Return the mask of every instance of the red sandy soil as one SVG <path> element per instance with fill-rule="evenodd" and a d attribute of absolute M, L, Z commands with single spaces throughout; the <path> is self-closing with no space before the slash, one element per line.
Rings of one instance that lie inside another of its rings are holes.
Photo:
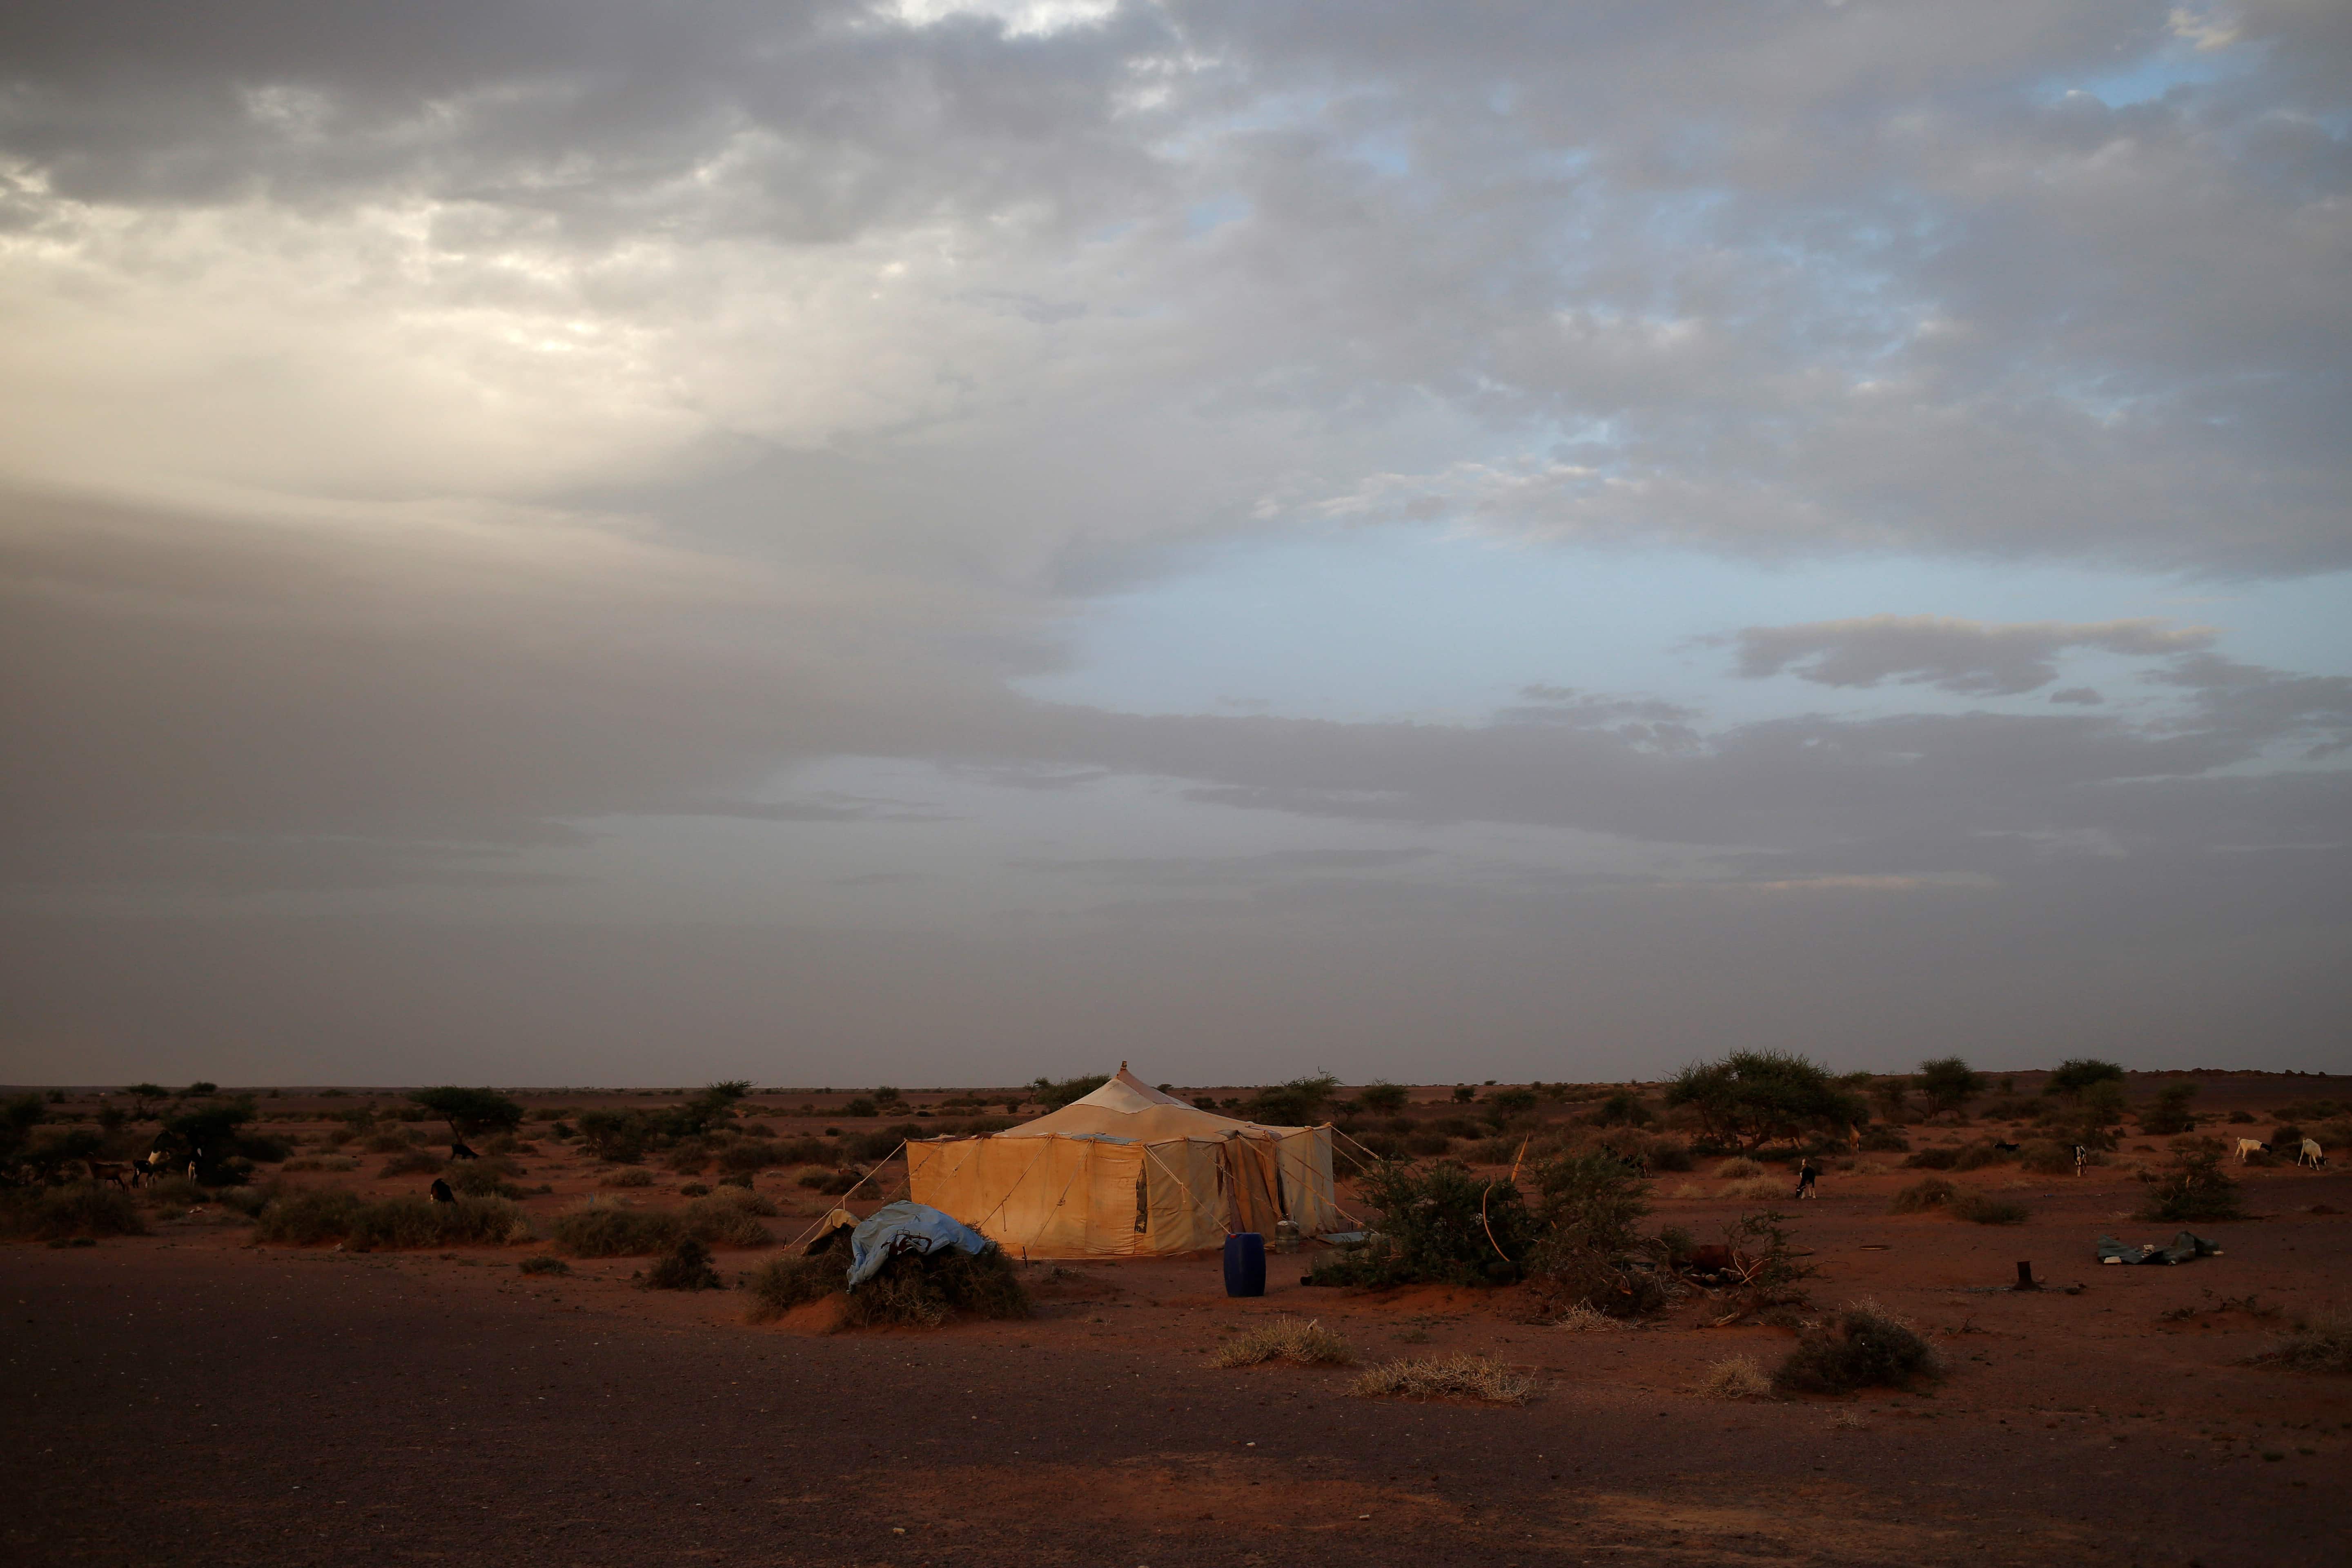
<path fill-rule="evenodd" d="M 1956 1369 L 1937 1390 L 1838 1400 L 1722 1404 L 1694 1392 L 1708 1364 L 1731 1353 L 1777 1363 L 1790 1331 L 1706 1327 L 1716 1303 L 1696 1296 L 1643 1329 L 1580 1333 L 1521 1321 L 1518 1293 L 1417 1289 L 1374 1296 L 1301 1287 L 1300 1258 L 1275 1257 L 1266 1300 L 1228 1300 L 1215 1258 L 1027 1267 L 1041 1310 L 1032 1321 L 829 1335 L 809 1318 L 750 1327 L 738 1291 L 669 1296 L 629 1288 L 633 1259 L 577 1262 L 562 1279 L 515 1271 L 538 1247 L 398 1255 L 259 1247 L 218 1208 L 159 1217 L 156 1234 L 84 1248 L 0 1247 L 1 1563 L 247 1564 L 377 1563 L 889 1564 L 1405 1563 L 2341 1564 L 2352 1561 L 2352 1382 L 2242 1364 L 2299 1311 L 2352 1301 L 2352 1172 L 2248 1171 L 2249 1222 L 2200 1226 L 2224 1254 L 2171 1269 L 2097 1267 L 2092 1238 L 2157 1239 L 2176 1227 L 2126 1218 L 2144 1193 L 2126 1163 L 2158 1160 L 2163 1141 L 2126 1136 L 2116 1163 L 2083 1178 L 2023 1176 L 2013 1165 L 1943 1175 L 2026 1202 L 2032 1220 L 2000 1228 L 1885 1213 L 1901 1155 L 1866 1156 L 1792 1214 L 1820 1309 L 1869 1295 L 1928 1329 Z M 1541 1393 L 1519 1408 L 1354 1399 L 1346 1368 L 1215 1370 L 1207 1355 L 1223 1335 L 1285 1310 L 1318 1316 L 1366 1360 L 1476 1350 L 1536 1374 Z M 1711 1239 L 1742 1204 L 1706 1170 L 1659 1178 L 1654 1218 Z M 2342 1079 L 2207 1079 L 2200 1112 L 2347 1094 Z M 558 1188 L 527 1205 L 541 1217 L 595 1184 L 577 1158 L 543 1143 L 520 1180 Z M 2007 1292 L 2018 1258 L 2075 1294 Z M 765 1172 L 760 1188 L 812 1213 L 826 1203 Z M 372 1191 L 415 1190 L 424 1179 L 373 1180 L 378 1154 L 345 1179 Z M 763 1255 L 722 1253 L 730 1278 Z"/>

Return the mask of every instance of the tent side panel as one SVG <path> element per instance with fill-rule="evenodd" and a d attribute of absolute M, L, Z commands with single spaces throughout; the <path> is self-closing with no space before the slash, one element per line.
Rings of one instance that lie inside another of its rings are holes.
<path fill-rule="evenodd" d="M 1219 1141 L 1181 1140 L 1149 1145 L 1145 1167 L 1150 1197 L 1150 1223 L 1146 1249 L 1158 1255 L 1219 1247 L 1226 1232 L 1219 1179 Z"/>
<path fill-rule="evenodd" d="M 1342 1219 L 1336 1206 L 1332 1136 L 1328 1126 L 1299 1129 L 1278 1141 L 1276 1154 L 1287 1215 L 1307 1237 L 1342 1229 Z"/>

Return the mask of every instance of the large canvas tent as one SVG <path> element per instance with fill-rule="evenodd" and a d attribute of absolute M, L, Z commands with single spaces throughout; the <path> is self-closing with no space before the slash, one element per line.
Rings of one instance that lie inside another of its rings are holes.
<path fill-rule="evenodd" d="M 911 1198 L 952 1215 L 1021 1257 L 1042 1258 L 1167 1255 L 1219 1247 L 1227 1234 L 1253 1230 L 1271 1237 L 1279 1219 L 1290 1218 L 1307 1237 L 1339 1229 L 1342 1218 L 1334 1205 L 1331 1127 L 1273 1127 L 1218 1116 L 1157 1091 L 1122 1066 L 1100 1089 L 1047 1115 L 996 1134 L 915 1141 L 907 1145 Z"/>

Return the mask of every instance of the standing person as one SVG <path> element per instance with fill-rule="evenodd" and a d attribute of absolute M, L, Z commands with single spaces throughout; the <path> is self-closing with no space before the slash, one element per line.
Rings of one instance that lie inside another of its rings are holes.
<path fill-rule="evenodd" d="M 1802 1158 L 1798 1171 L 1798 1184 L 1795 1195 L 1797 1199 L 1818 1198 L 1816 1184 L 1818 1171 L 1808 1156 Z"/>
<path fill-rule="evenodd" d="M 2084 1145 L 2078 1143 L 2074 1146 L 2074 1173 L 2078 1178 L 2083 1175 L 2087 1163 L 2088 1149 Z"/>

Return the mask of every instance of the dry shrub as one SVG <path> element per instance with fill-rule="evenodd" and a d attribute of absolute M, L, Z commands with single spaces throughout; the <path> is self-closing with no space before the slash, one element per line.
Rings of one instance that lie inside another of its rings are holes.
<path fill-rule="evenodd" d="M 1257 1325 L 1220 1346 L 1212 1358 L 1212 1365 L 1229 1368 L 1253 1365 L 1279 1359 L 1299 1364 L 1348 1364 L 1355 1359 L 1351 1349 L 1341 1336 L 1322 1327 L 1319 1322 L 1285 1314 Z"/>
<path fill-rule="evenodd" d="M 254 1235 L 258 1241 L 292 1245 L 311 1245 L 339 1240 L 355 1250 L 396 1249 L 468 1245 L 503 1245 L 530 1238 L 529 1225 L 515 1204 L 498 1197 L 467 1197 L 445 1205 L 410 1196 L 370 1202 L 345 1189 L 297 1187 L 274 1194 L 257 1216 Z"/>
<path fill-rule="evenodd" d="M 1842 1394 L 1866 1386 L 1908 1387 L 1917 1381 L 1939 1378 L 1946 1369 L 1943 1355 L 1907 1321 L 1865 1298 L 1844 1308 L 1832 1329 L 1808 1329 L 1772 1378 L 1776 1391 Z"/>
<path fill-rule="evenodd" d="M 1959 1196 L 1959 1190 L 1954 1184 L 1940 1177 L 1927 1177 L 1900 1190 L 1890 1203 L 1889 1212 L 1895 1214 L 1915 1214 L 1944 1207 Z"/>
<path fill-rule="evenodd" d="M 1981 1225 L 2009 1225 L 2021 1224 L 2030 1217 L 2030 1212 L 2024 1204 L 1979 1193 L 1968 1193 L 1951 1205 L 1950 1211 L 1957 1218 Z"/>
<path fill-rule="evenodd" d="M 795 1308 L 845 1289 L 847 1263 L 846 1254 L 828 1249 L 814 1255 L 793 1255 L 773 1258 L 746 1278 L 746 1288 L 751 1299 L 746 1320 L 754 1323 L 774 1321 Z"/>
<path fill-rule="evenodd" d="M 1744 1202 L 1767 1200 L 1786 1195 L 1787 1183 L 1768 1176 L 1731 1183 L 1718 1195 L 1723 1198 Z"/>
<path fill-rule="evenodd" d="M 801 1187 L 826 1195 L 843 1195 L 856 1188 L 863 1179 L 863 1173 L 849 1170 L 830 1170 L 804 1173 L 797 1179 Z"/>
<path fill-rule="evenodd" d="M 724 1289 L 723 1282 L 711 1265 L 709 1253 L 703 1245 L 690 1237 L 683 1238 L 669 1251 L 654 1263 L 640 1282 L 642 1289 L 688 1291 Z"/>
<path fill-rule="evenodd" d="M 416 1140 L 414 1133 L 404 1131 L 380 1131 L 368 1138 L 364 1146 L 366 1151 L 371 1153 L 392 1154 L 404 1153 L 415 1145 Z"/>
<path fill-rule="evenodd" d="M 2064 1174 L 2075 1169 L 2072 1149 L 2054 1141 L 2040 1140 L 2026 1144 L 2020 1153 L 2020 1165 L 2027 1173 L 2047 1175 Z"/>
<path fill-rule="evenodd" d="M 1951 1147 L 1929 1147 L 1910 1154 L 1903 1163 L 1905 1168 L 1937 1170 L 1949 1170 L 1955 1167 L 1959 1158 L 1960 1151 Z"/>
<path fill-rule="evenodd" d="M 2222 1170 L 2221 1145 L 2213 1140 L 2200 1140 L 2179 1148 L 2163 1174 L 2154 1183 L 2138 1216 L 2144 1219 L 2170 1222 L 2229 1220 L 2243 1218 L 2239 1184 Z"/>
<path fill-rule="evenodd" d="M 2002 1151 L 1988 1141 L 1969 1143 L 1959 1151 L 1954 1164 L 1955 1170 L 1972 1171 L 2009 1162 L 2016 1156 Z"/>
<path fill-rule="evenodd" d="M 156 1179 L 144 1189 L 147 1201 L 156 1208 L 177 1208 L 195 1205 L 207 1202 L 209 1194 L 200 1184 L 184 1175 L 173 1175 Z"/>
<path fill-rule="evenodd" d="M 2297 1323 L 2294 1331 L 2277 1339 L 2271 1346 L 2249 1359 L 2253 1363 L 2276 1365 L 2297 1371 L 2352 1375 L 2352 1311 L 2326 1309 Z"/>
<path fill-rule="evenodd" d="M 1570 1307 L 1552 1321 L 1552 1326 L 1574 1332 L 1617 1331 L 1625 1328 L 1626 1324 L 1596 1309 L 1588 1302 L 1579 1301 Z"/>
<path fill-rule="evenodd" d="M 1675 1199 L 1700 1199 L 1708 1195 L 1706 1190 L 1696 1183 L 1678 1183 L 1667 1195 Z"/>
<path fill-rule="evenodd" d="M 1717 1360 L 1709 1365 L 1696 1390 L 1702 1396 L 1724 1400 L 1759 1399 L 1769 1397 L 1772 1391 L 1772 1382 L 1754 1358 L 1743 1355 L 1735 1355 Z"/>
<path fill-rule="evenodd" d="M 928 1254 L 907 1253 L 885 1262 L 880 1269 L 850 1292 L 843 1320 L 845 1327 L 895 1325 L 937 1327 L 957 1315 L 984 1319 L 1021 1319 L 1032 1316 L 1032 1303 L 1011 1262 L 1001 1248 L 992 1244 L 977 1256 L 945 1247 Z"/>
<path fill-rule="evenodd" d="M 1535 1394 L 1536 1380 L 1500 1364 L 1469 1353 L 1454 1356 L 1400 1360 L 1366 1369 L 1350 1386 L 1349 1393 L 1360 1397 L 1465 1398 L 1489 1403 L 1517 1405 L 1525 1403 Z"/>
<path fill-rule="evenodd" d="M 1764 1167 L 1756 1161 L 1741 1156 L 1726 1160 L 1717 1166 L 1714 1173 L 1719 1180 L 1740 1180 L 1757 1177 L 1765 1174 Z"/>
<path fill-rule="evenodd" d="M 568 1276 L 571 1272 L 569 1265 L 562 1259 L 546 1254 L 538 1254 L 521 1260 L 518 1266 L 520 1272 L 527 1275 Z"/>
<path fill-rule="evenodd" d="M 650 1172 L 639 1167 L 631 1167 L 611 1173 L 601 1178 L 599 1185 L 608 1189 L 650 1188 L 654 1184 L 654 1177 Z"/>
<path fill-rule="evenodd" d="M 679 1216 L 671 1212 L 628 1209 L 605 1202 L 593 1200 L 557 1217 L 551 1233 L 555 1247 L 578 1258 L 604 1258 L 649 1254 L 666 1250 L 678 1240 L 682 1233 Z"/>
<path fill-rule="evenodd" d="M 105 1236 L 145 1234 L 146 1226 L 130 1194 L 116 1187 L 79 1184 L 58 1188 L 10 1191 L 0 1205 L 0 1234 L 49 1241 Z"/>
<path fill-rule="evenodd" d="M 706 1246 L 725 1245 L 744 1247 L 762 1247 L 772 1245 L 774 1239 L 758 1216 L 775 1212 L 773 1205 L 740 1189 L 730 1188 L 689 1201 L 677 1220 L 685 1236 Z"/>
<path fill-rule="evenodd" d="M 501 1159 L 492 1157 L 451 1163 L 445 1174 L 453 1189 L 463 1196 L 515 1198 L 524 1196 L 522 1189 L 508 1178 L 520 1173 L 517 1167 Z"/>

